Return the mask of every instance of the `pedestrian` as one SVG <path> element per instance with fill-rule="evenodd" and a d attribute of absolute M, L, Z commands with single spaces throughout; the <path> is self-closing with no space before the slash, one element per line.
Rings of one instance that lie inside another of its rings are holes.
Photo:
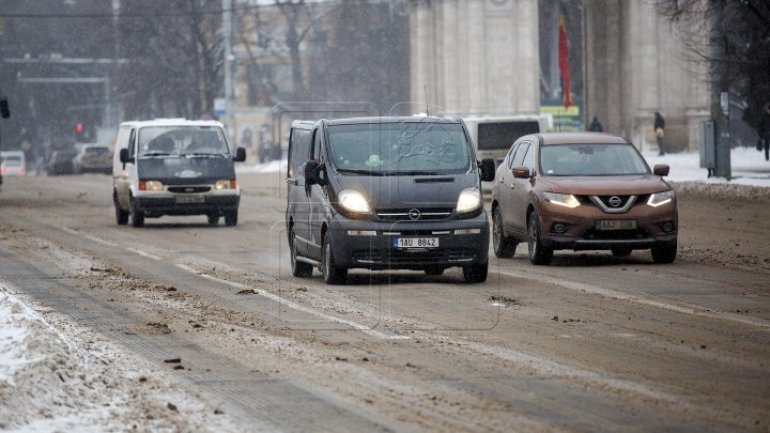
<path fill-rule="evenodd" d="M 603 132 L 603 127 L 602 125 L 596 116 L 595 116 L 589 126 L 589 131 L 596 132 Z"/>
<path fill-rule="evenodd" d="M 664 141 L 665 129 L 665 121 L 663 117 L 660 113 L 656 111 L 654 121 L 654 131 L 657 143 L 659 150 L 659 156 L 665 155 Z"/>
<path fill-rule="evenodd" d="M 770 102 L 766 102 L 761 112 L 757 130 L 759 137 L 758 139 L 757 150 L 762 151 L 764 150 L 765 159 L 766 161 L 770 160 Z"/>

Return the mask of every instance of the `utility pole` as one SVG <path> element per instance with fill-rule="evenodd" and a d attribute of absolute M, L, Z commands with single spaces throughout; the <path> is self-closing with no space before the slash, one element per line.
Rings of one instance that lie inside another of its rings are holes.
<path fill-rule="evenodd" d="M 710 77 L 711 85 L 711 116 L 714 121 L 715 145 L 715 176 L 731 180 L 731 168 L 729 126 L 729 106 L 723 111 L 721 94 L 729 91 L 729 83 L 727 75 L 727 60 L 722 44 L 724 32 L 722 28 L 723 6 L 719 0 L 709 0 L 711 12 L 710 33 L 711 47 Z"/>
<path fill-rule="evenodd" d="M 223 18 L 223 23 L 222 27 L 223 31 L 224 55 L 224 74 L 225 112 L 228 119 L 227 124 L 227 130 L 231 147 L 233 148 L 237 147 L 235 141 L 236 134 L 235 113 L 234 113 L 236 104 L 235 100 L 233 82 L 233 73 L 234 57 L 232 49 L 232 39 L 233 27 L 232 16 L 233 0 L 222 0 Z"/>

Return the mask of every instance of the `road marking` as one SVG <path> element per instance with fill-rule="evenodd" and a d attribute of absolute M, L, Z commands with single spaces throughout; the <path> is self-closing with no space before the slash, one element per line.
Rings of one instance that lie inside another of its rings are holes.
<path fill-rule="evenodd" d="M 62 227 L 62 230 L 74 235 L 86 238 L 93 241 L 101 244 L 106 246 L 115 247 L 119 247 L 120 245 L 89 235 L 75 230 L 67 227 Z"/>
<path fill-rule="evenodd" d="M 747 317 L 729 313 L 711 311 L 702 307 L 691 305 L 683 306 L 641 297 L 614 290 L 588 284 L 540 275 L 532 275 L 530 276 L 520 272 L 515 272 L 498 269 L 498 273 L 506 275 L 553 285 L 576 291 L 599 295 L 633 302 L 679 313 L 730 321 L 763 328 L 770 328 L 770 322 L 764 319 Z"/>
<path fill-rule="evenodd" d="M 154 260 L 158 261 L 162 260 L 162 258 L 146 252 L 141 250 L 130 247 L 122 247 L 129 251 L 133 252 L 141 256 Z"/>
<path fill-rule="evenodd" d="M 353 321 L 332 316 L 294 302 L 290 300 L 258 288 L 250 287 L 243 284 L 223 279 L 204 273 L 198 271 L 184 264 L 176 264 L 177 267 L 184 270 L 207 279 L 221 283 L 242 290 L 252 290 L 259 295 L 279 303 L 284 306 L 316 317 L 326 321 L 330 321 L 344 324 L 373 337 L 388 340 L 400 340 L 409 339 L 411 337 L 387 333 L 373 329 L 370 327 Z"/>

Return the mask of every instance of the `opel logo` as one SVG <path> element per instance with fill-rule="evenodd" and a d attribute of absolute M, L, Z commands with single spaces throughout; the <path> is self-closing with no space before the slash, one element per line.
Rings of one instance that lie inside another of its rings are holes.
<path fill-rule="evenodd" d="M 611 206 L 616 208 L 620 206 L 622 204 L 622 200 L 620 197 L 616 196 L 611 196 L 608 201 Z"/>
<path fill-rule="evenodd" d="M 408 212 L 408 215 L 411 220 L 419 220 L 421 216 L 421 212 L 418 209 L 414 208 Z"/>

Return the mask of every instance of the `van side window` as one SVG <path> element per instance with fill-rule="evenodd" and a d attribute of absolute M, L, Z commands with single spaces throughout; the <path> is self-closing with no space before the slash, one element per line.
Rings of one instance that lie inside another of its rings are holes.
<path fill-rule="evenodd" d="M 529 147 L 530 147 L 530 143 L 526 142 L 521 142 L 518 146 L 515 154 L 513 160 L 511 167 L 518 167 L 524 165 L 523 161 Z"/>
<path fill-rule="evenodd" d="M 291 131 L 289 147 L 289 154 L 288 177 L 303 177 L 304 175 L 302 168 L 309 158 L 310 153 L 311 135 L 310 131 L 296 128 Z"/>
<path fill-rule="evenodd" d="M 129 158 L 133 159 L 135 157 L 136 153 L 136 129 L 132 129 L 130 135 L 129 139 L 128 148 Z"/>
<path fill-rule="evenodd" d="M 320 162 L 321 158 L 321 129 L 317 128 L 314 132 L 313 140 L 312 159 L 316 161 Z"/>

